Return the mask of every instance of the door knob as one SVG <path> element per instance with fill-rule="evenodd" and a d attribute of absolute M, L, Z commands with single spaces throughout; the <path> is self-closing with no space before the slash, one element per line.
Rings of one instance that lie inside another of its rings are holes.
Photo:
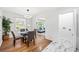
<path fill-rule="evenodd" d="M 71 31 L 71 29 L 68 30 Z"/>

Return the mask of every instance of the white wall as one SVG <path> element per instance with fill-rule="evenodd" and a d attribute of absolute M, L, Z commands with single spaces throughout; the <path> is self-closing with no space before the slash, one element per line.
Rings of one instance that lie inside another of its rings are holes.
<path fill-rule="evenodd" d="M 15 27 L 16 18 L 22 18 L 23 20 L 23 16 L 12 12 L 2 10 L 2 15 L 7 17 L 8 19 L 9 17 L 12 22 L 11 26 L 11 30 L 15 32 L 16 35 L 18 35 L 16 30 Z M 12 37 L 11 35 L 10 37 Z M 10 32 L 10 34 L 11 34 L 11 33 Z"/>
<path fill-rule="evenodd" d="M 44 17 L 46 20 L 46 33 L 45 33 L 47 38 L 51 40 L 55 39 L 53 38 L 57 36 L 58 30 L 58 16 L 56 11 L 52 9 L 49 10 L 46 10 L 40 13 L 36 14 L 36 18 L 38 15 L 40 17 Z"/>

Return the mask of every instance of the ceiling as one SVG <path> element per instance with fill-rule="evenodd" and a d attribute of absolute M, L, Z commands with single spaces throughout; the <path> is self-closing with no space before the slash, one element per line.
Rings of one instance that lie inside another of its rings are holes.
<path fill-rule="evenodd" d="M 52 10 L 50 9 L 54 10 L 58 8 L 54 7 L 1 7 L 0 9 L 4 11 L 7 11 L 15 13 L 22 15 L 25 15 L 27 11 L 27 9 L 29 9 L 31 14 L 34 15 L 34 14 L 42 12 L 48 10 Z"/>

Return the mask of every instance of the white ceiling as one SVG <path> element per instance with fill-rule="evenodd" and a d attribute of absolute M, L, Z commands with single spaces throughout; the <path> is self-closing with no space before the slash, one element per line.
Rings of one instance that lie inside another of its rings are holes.
<path fill-rule="evenodd" d="M 55 7 L 1 7 L 0 9 L 2 10 L 11 12 L 16 13 L 21 15 L 25 15 L 27 10 L 28 9 L 29 9 L 31 14 L 34 15 L 34 14 L 42 12 L 46 10 L 52 10 L 50 9 L 55 10 L 57 8 Z"/>

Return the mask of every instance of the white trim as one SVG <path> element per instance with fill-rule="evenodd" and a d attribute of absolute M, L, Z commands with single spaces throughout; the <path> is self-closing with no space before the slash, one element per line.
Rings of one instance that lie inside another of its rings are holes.
<path fill-rule="evenodd" d="M 74 41 L 75 46 L 74 47 L 74 51 L 76 51 L 76 48 L 77 44 L 76 46 L 77 34 L 77 10 L 75 8 L 73 12 L 74 12 L 74 20 L 73 18 L 74 24 L 74 31 L 75 33 L 73 34 L 75 35 L 74 38 L 75 36 Z"/>

